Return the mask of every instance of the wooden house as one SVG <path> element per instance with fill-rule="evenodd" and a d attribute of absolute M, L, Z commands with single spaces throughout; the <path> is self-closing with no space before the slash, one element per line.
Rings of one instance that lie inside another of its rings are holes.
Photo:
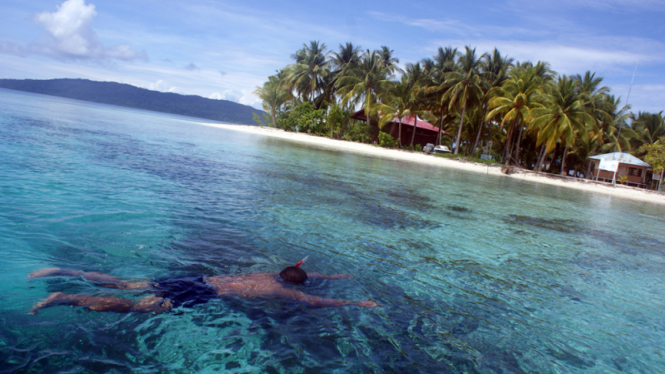
<path fill-rule="evenodd" d="M 402 145 L 410 145 L 413 134 L 414 126 L 416 130 L 414 141 L 414 144 L 418 144 L 422 147 L 428 143 L 436 144 L 437 139 L 439 132 L 439 128 L 425 121 L 418 119 L 414 116 L 409 116 L 402 119 L 402 130 L 400 135 L 399 130 L 399 119 L 396 118 L 387 125 L 385 132 L 390 134 L 394 139 L 401 138 Z M 363 109 L 352 114 L 350 118 L 366 122 L 366 116 Z M 442 136 L 449 134 L 442 130 Z"/>
<path fill-rule="evenodd" d="M 590 167 L 592 179 L 611 183 L 620 181 L 623 176 L 626 176 L 626 185 L 644 188 L 651 187 L 653 174 L 651 166 L 638 158 L 624 152 L 615 152 L 606 154 L 593 156 L 589 157 Z"/>

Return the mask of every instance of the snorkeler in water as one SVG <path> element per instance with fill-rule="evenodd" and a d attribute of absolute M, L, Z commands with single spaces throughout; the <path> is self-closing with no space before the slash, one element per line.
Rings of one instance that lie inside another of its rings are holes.
<path fill-rule="evenodd" d="M 189 307 L 206 302 L 215 298 L 227 297 L 264 298 L 281 298 L 300 302 L 313 307 L 328 307 L 354 305 L 364 307 L 374 307 L 378 304 L 373 300 L 355 301 L 339 300 L 308 295 L 296 289 L 287 286 L 287 284 L 301 285 L 309 278 L 336 279 L 349 278 L 344 274 L 332 275 L 308 274 L 299 267 L 308 257 L 294 265 L 286 268 L 281 273 L 256 273 L 236 276 L 222 275 L 209 277 L 201 276 L 178 276 L 152 281 L 125 281 L 107 274 L 55 268 L 46 268 L 31 273 L 27 278 L 35 278 L 51 276 L 66 276 L 77 277 L 103 287 L 128 290 L 144 290 L 153 293 L 140 299 L 129 299 L 112 296 L 95 296 L 87 294 L 65 294 L 60 292 L 52 293 L 49 297 L 33 306 L 31 314 L 35 313 L 40 309 L 57 305 L 83 306 L 90 310 L 96 311 L 164 313 L 181 306 Z"/>

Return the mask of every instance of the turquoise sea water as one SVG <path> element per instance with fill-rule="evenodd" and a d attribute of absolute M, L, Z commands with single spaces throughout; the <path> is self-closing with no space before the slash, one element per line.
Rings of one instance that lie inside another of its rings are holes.
<path fill-rule="evenodd" d="M 330 151 L 257 136 L 198 125 L 185 118 L 43 96 L 0 89 L 0 373 L 76 372 L 191 373 L 309 373 L 386 372 L 431 373 L 656 373 L 665 371 L 665 266 L 664 207 L 498 177 L 430 167 Z M 315 309 L 283 300 L 224 299 L 162 315 L 101 313 L 63 306 L 47 309 L 35 316 L 27 314 L 32 305 L 52 292 L 108 294 L 136 298 L 131 292 L 96 288 L 80 279 L 25 280 L 30 271 L 52 266 L 103 272 L 122 277 L 160 277 L 176 274 L 243 274 L 251 272 L 276 272 L 309 254 L 304 270 L 322 273 L 351 273 L 351 279 L 311 281 L 303 289 L 310 294 L 351 300 L 376 299 L 382 306 L 372 309 L 353 307 Z"/>

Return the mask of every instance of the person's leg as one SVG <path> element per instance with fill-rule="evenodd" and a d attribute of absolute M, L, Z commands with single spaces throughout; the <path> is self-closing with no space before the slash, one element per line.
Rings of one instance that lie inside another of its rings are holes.
<path fill-rule="evenodd" d="M 161 313 L 169 311 L 172 307 L 170 300 L 152 295 L 139 299 L 133 300 L 110 296 L 101 297 L 84 294 L 71 295 L 57 292 L 52 294 L 44 300 L 33 306 L 30 314 L 35 314 L 40 309 L 58 305 L 86 306 L 86 309 L 97 311 L 110 311 L 123 313 L 134 312 L 148 313 L 147 312 Z"/>
<path fill-rule="evenodd" d="M 35 278 L 51 276 L 63 276 L 80 277 L 85 280 L 92 282 L 96 285 L 109 288 L 124 289 L 140 289 L 149 288 L 151 283 L 147 281 L 143 281 L 129 282 L 110 275 L 96 272 L 86 272 L 79 270 L 75 270 L 55 268 L 45 268 L 36 271 L 29 274 L 28 278 Z"/>

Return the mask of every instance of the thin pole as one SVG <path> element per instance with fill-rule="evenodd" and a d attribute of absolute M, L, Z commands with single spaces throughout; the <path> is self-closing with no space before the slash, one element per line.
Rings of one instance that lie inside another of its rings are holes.
<path fill-rule="evenodd" d="M 628 94 L 626 99 L 626 103 L 624 107 L 628 108 L 628 102 L 635 76 L 638 64 L 636 61 L 636 64 L 629 88 Z M 614 152 L 618 151 L 617 150 L 620 136 L 621 127 L 621 123 L 620 123 L 617 135 L 617 141 L 615 145 L 615 149 Z"/>

